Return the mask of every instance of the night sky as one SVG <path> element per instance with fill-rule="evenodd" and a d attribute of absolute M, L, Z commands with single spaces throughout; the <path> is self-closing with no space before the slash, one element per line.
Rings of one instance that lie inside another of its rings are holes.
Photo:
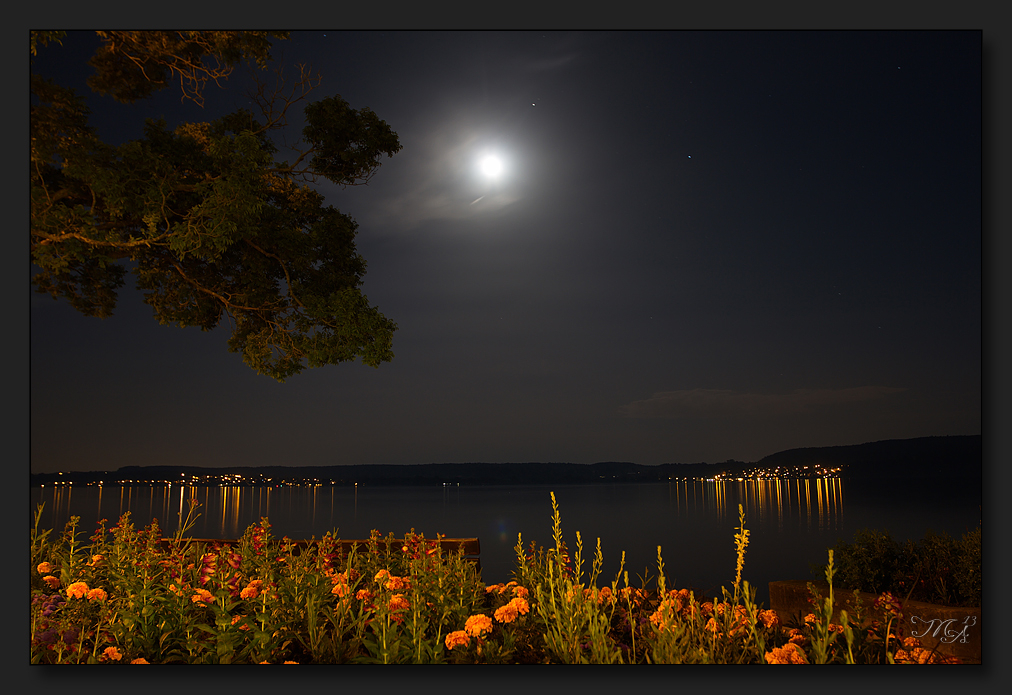
<path fill-rule="evenodd" d="M 226 348 L 228 324 L 210 332 L 160 326 L 128 277 L 113 318 L 88 318 L 47 295 L 31 294 L 31 471 L 111 470 L 128 465 L 232 466 L 460 462 L 750 462 L 780 450 L 937 435 L 982 433 L 982 93 L 980 32 L 371 33 L 317 31 L 275 43 L 274 56 L 289 67 L 306 61 L 324 77 L 315 99 L 339 93 L 354 108 L 370 107 L 398 133 L 403 148 L 363 187 L 318 186 L 329 202 L 359 222 L 358 249 L 369 264 L 363 288 L 370 302 L 396 323 L 393 361 L 374 369 L 355 362 L 305 371 L 282 384 L 255 373 Z M 168 123 L 209 120 L 249 104 L 240 70 L 221 89 L 208 88 L 206 108 L 180 103 L 178 87 L 129 107 L 92 93 L 85 84 L 98 40 L 93 32 L 73 32 L 62 43 L 41 49 L 32 69 L 86 95 L 99 136 L 113 144 L 140 137 L 144 116 L 164 117 Z M 504 169 L 497 179 L 484 175 L 478 163 L 489 153 L 499 157 Z"/>

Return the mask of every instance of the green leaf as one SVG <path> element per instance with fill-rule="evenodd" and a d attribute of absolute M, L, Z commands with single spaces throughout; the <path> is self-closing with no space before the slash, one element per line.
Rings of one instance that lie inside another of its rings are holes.
<path fill-rule="evenodd" d="M 124 261 L 132 261 L 137 284 L 159 324 L 212 330 L 225 322 L 232 327 L 228 345 L 254 371 L 282 381 L 307 369 L 356 360 L 373 367 L 393 359 L 392 337 L 397 325 L 371 306 L 360 290 L 366 264 L 355 248 L 356 224 L 303 182 L 322 175 L 344 186 L 366 182 L 376 171 L 382 158 L 402 149 L 395 133 L 369 109 L 355 110 L 338 96 L 306 106 L 306 150 L 300 158 L 300 171 L 274 160 L 276 148 L 267 132 L 281 124 L 260 125 L 247 110 L 239 110 L 210 122 L 184 123 L 170 132 L 162 121 L 146 120 L 142 138 L 113 147 L 97 138 L 83 100 L 70 90 L 32 76 L 30 200 L 30 258 L 39 269 L 31 279 L 37 291 L 64 299 L 85 316 L 111 316 L 125 277 Z M 180 80 L 188 97 L 199 98 L 200 81 L 216 57 L 226 76 L 234 61 L 246 56 L 262 66 L 269 57 L 270 38 L 284 34 L 264 32 L 98 32 L 104 43 L 90 64 L 97 70 L 89 85 L 127 104 L 166 86 L 169 74 Z"/>

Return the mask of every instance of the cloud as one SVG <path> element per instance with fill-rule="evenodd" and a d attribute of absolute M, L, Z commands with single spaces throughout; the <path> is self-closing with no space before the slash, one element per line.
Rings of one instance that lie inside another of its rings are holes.
<path fill-rule="evenodd" d="M 359 205 L 355 217 L 371 229 L 382 232 L 407 231 L 425 222 L 472 219 L 495 212 L 521 200 L 520 172 L 508 170 L 502 181 L 493 185 L 478 174 L 477 163 L 482 153 L 488 150 L 487 137 L 482 137 L 478 129 L 460 121 L 453 123 L 445 122 L 439 125 L 406 132 L 402 138 L 404 150 L 389 163 L 384 163 L 382 183 L 370 184 L 378 194 L 371 204 Z M 521 163 L 513 161 L 511 148 L 494 148 L 495 153 L 504 158 L 508 167 L 518 168 Z"/>
<path fill-rule="evenodd" d="M 844 389 L 799 389 L 787 394 L 768 394 L 737 392 L 729 390 L 699 389 L 659 392 L 647 399 L 633 402 L 620 407 L 623 413 L 629 418 L 649 418 L 672 419 L 691 417 L 725 417 L 743 415 L 756 415 L 801 413 L 816 407 L 855 403 L 879 399 L 907 389 L 879 386 L 864 386 Z"/>
<path fill-rule="evenodd" d="M 533 60 L 528 63 L 528 69 L 535 72 L 541 72 L 557 70 L 565 66 L 577 58 L 578 54 L 574 52 L 569 54 L 557 57 L 544 59 L 537 59 Z"/>

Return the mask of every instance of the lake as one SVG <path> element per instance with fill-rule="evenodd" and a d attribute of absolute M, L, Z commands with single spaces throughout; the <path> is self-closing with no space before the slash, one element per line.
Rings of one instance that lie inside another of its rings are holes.
<path fill-rule="evenodd" d="M 237 538 L 252 524 L 268 516 L 274 535 L 300 539 L 317 538 L 336 528 L 339 538 L 367 538 L 371 529 L 399 536 L 412 529 L 427 536 L 480 538 L 482 575 L 486 584 L 510 580 L 518 531 L 526 547 L 532 540 L 545 547 L 552 545 L 550 491 L 556 492 L 566 544 L 575 552 L 577 530 L 582 534 L 586 571 L 599 537 L 605 562 L 601 585 L 615 577 L 623 549 L 631 582 L 639 587 L 638 575 L 656 576 L 657 545 L 661 546 L 669 586 L 699 588 L 711 596 L 733 581 L 735 572 L 735 541 L 739 503 L 743 506 L 750 535 L 742 577 L 757 588 L 759 600 L 767 606 L 769 581 L 812 578 L 808 564 L 826 562 L 826 550 L 864 527 L 887 531 L 897 540 L 922 538 L 928 529 L 957 537 L 976 527 L 981 517 L 981 487 L 957 481 L 863 482 L 826 478 L 763 481 L 642 483 L 558 485 L 445 486 L 316 486 L 200 487 L 171 485 L 131 486 L 49 486 L 31 488 L 31 511 L 45 503 L 41 526 L 60 530 L 72 514 L 78 516 L 87 539 L 99 519 L 108 518 L 110 527 L 128 509 L 138 529 L 156 518 L 166 536 L 176 530 L 187 499 L 197 498 L 201 515 L 190 535 L 207 538 Z"/>

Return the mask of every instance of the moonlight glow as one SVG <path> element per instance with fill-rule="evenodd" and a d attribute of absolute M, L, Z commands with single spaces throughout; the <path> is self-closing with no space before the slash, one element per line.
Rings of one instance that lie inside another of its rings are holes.
<path fill-rule="evenodd" d="M 482 159 L 480 166 L 483 173 L 487 176 L 492 177 L 496 177 L 502 172 L 503 168 L 502 162 L 496 157 L 490 155 Z"/>

